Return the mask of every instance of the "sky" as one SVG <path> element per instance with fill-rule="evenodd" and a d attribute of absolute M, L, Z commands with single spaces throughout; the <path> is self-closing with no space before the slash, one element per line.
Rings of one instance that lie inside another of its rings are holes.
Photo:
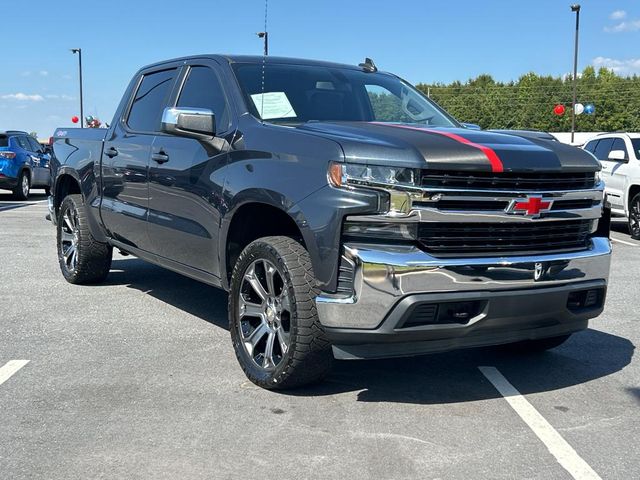
<path fill-rule="evenodd" d="M 178 2 L 155 0 L 64 1 L 32 0 L 26 3 L 13 0 L 3 0 L 3 52 L 0 71 L 0 130 L 15 129 L 37 132 L 40 138 L 48 138 L 58 126 L 72 126 L 71 117 L 79 115 L 78 60 L 68 49 L 82 47 L 85 115 L 94 115 L 108 124 L 132 75 L 143 65 L 175 57 L 203 53 L 262 54 L 262 41 L 254 33 L 264 30 L 264 0 L 182 0 Z M 570 1 L 469 0 L 445 1 L 423 0 L 313 0 L 268 0 L 269 54 L 274 55 L 318 59 L 355 64 L 370 56 L 381 70 L 393 72 L 414 83 L 465 81 L 485 72 L 502 81 L 514 80 L 531 70 L 539 74 L 562 75 L 572 71 L 575 16 L 570 9 Z M 589 65 L 610 67 L 621 75 L 640 74 L 640 0 L 581 0 L 579 70 Z"/>

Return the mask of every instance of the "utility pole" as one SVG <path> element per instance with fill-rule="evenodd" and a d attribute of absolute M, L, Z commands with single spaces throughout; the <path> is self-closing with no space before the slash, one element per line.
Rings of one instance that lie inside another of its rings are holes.
<path fill-rule="evenodd" d="M 571 11 L 576 13 L 575 39 L 574 58 L 573 81 L 572 115 L 571 130 L 571 143 L 574 143 L 576 120 L 576 115 L 575 108 L 577 96 L 577 71 L 578 53 L 579 31 L 579 19 L 581 6 L 578 4 L 572 4 L 571 7 Z"/>
<path fill-rule="evenodd" d="M 81 48 L 72 48 L 71 51 L 74 54 L 78 53 L 79 71 L 79 81 L 80 103 L 80 128 L 84 128 L 83 102 L 83 90 L 82 67 L 82 52 Z"/>

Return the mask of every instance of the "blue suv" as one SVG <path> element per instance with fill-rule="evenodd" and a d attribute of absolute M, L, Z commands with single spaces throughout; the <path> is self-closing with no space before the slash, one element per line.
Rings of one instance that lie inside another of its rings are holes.
<path fill-rule="evenodd" d="M 12 190 L 15 198 L 21 200 L 28 199 L 30 188 L 43 188 L 49 196 L 51 182 L 49 165 L 50 161 L 50 155 L 46 153 L 44 147 L 34 138 L 25 132 L 19 131 L 0 132 L 0 189 Z"/>

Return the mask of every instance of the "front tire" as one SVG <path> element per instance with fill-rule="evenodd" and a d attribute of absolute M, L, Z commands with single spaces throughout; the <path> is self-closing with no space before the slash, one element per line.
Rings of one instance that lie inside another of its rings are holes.
<path fill-rule="evenodd" d="M 231 290 L 229 296 L 229 320 L 231 337 L 237 358 L 247 377 L 255 384 L 266 389 L 286 389 L 314 383 L 324 378 L 330 370 L 333 358 L 329 343 L 326 339 L 316 311 L 315 298 L 318 293 L 309 255 L 301 244 L 289 237 L 276 236 L 258 239 L 244 249 L 235 265 L 231 280 Z"/>
<path fill-rule="evenodd" d="M 629 230 L 631 238 L 636 240 L 640 240 L 640 193 L 634 196 L 630 204 L 628 222 L 629 226 Z"/>
<path fill-rule="evenodd" d="M 20 174 L 18 179 L 18 183 L 13 191 L 13 195 L 15 199 L 25 201 L 23 200 L 28 200 L 29 196 L 30 190 L 31 185 L 29 172 L 27 170 L 23 170 Z"/>
<path fill-rule="evenodd" d="M 86 208 L 82 195 L 68 195 L 63 201 L 60 207 L 57 222 L 57 247 L 59 264 L 63 275 L 68 282 L 75 284 L 99 283 L 107 277 L 110 269 L 112 257 L 112 247 L 104 243 L 99 242 L 94 239 L 89 230 Z"/>

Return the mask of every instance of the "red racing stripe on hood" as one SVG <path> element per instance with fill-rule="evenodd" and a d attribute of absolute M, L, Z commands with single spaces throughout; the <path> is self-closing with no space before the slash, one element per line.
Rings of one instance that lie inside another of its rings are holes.
<path fill-rule="evenodd" d="M 459 135 L 441 130 L 427 129 L 402 125 L 393 124 L 378 122 L 370 122 L 374 124 L 419 131 L 426 133 L 436 134 L 448 137 L 459 142 L 481 150 L 485 155 L 489 161 L 493 172 L 503 172 L 504 170 L 503 164 L 495 151 L 489 147 L 475 143 Z"/>

